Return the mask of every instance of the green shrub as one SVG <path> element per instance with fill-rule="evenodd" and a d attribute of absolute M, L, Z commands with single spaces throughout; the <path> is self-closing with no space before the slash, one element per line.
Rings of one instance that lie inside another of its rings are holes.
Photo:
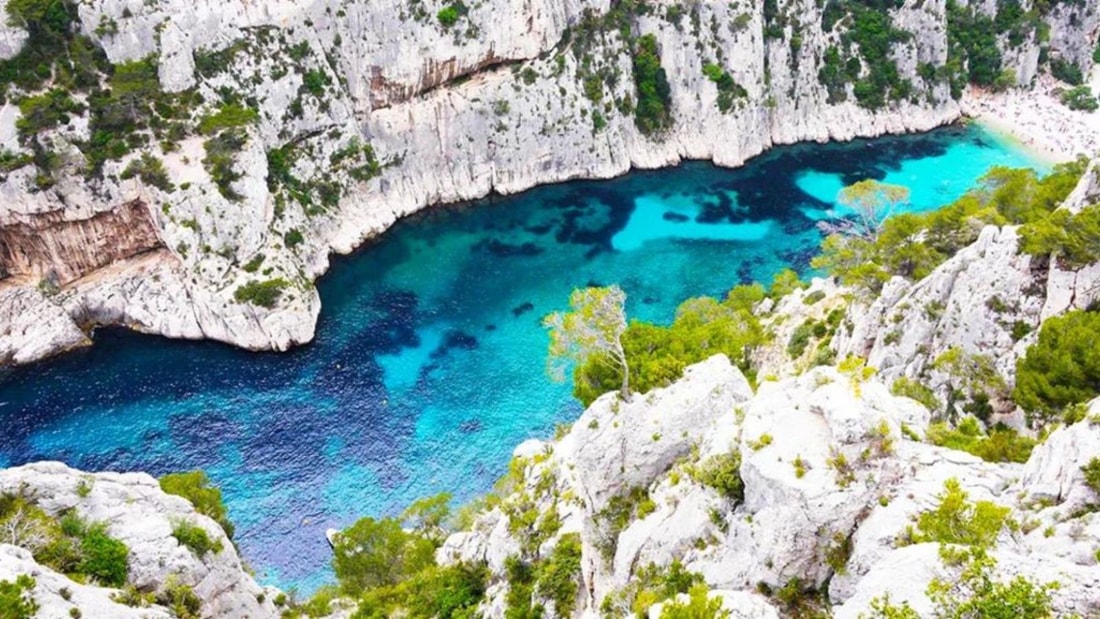
<path fill-rule="evenodd" d="M 170 575 L 161 593 L 157 598 L 157 603 L 168 608 L 176 619 L 200 619 L 202 615 L 201 611 L 202 601 L 195 593 L 191 586 L 181 583 L 174 575 Z"/>
<path fill-rule="evenodd" d="M 907 397 L 918 402 L 934 413 L 940 410 L 942 405 L 931 389 L 920 383 L 907 377 L 903 376 L 895 380 L 891 386 L 890 390 L 892 394 L 900 397 Z"/>
<path fill-rule="evenodd" d="M 943 544 L 956 544 L 987 548 L 993 545 L 1006 523 L 1010 509 L 987 501 L 969 502 L 967 493 L 962 490 L 958 479 L 952 478 L 945 481 L 945 491 L 938 496 L 939 504 L 935 509 L 921 513 L 918 518 L 916 530 L 908 529 L 908 542 L 914 543 L 937 542 Z"/>
<path fill-rule="evenodd" d="M 159 480 L 160 488 L 166 493 L 180 496 L 190 501 L 197 511 L 218 523 L 223 529 L 227 537 L 232 538 L 234 533 L 234 526 L 228 517 L 228 511 L 223 501 L 220 489 L 212 485 L 206 474 L 201 470 L 163 475 Z"/>
<path fill-rule="evenodd" d="M 203 160 L 204 165 L 218 188 L 220 194 L 228 200 L 233 201 L 240 201 L 244 197 L 232 188 L 232 184 L 244 176 L 235 170 L 235 158 L 247 142 L 247 135 L 239 128 L 225 130 L 205 141 L 204 146 L 206 154 Z"/>
<path fill-rule="evenodd" d="M 78 114 L 84 112 L 84 106 L 76 102 L 66 90 L 59 88 L 55 88 L 39 95 L 26 97 L 19 101 L 19 107 L 21 116 L 16 122 L 16 126 L 21 136 L 27 138 L 47 129 L 51 129 L 68 122 L 70 114 Z"/>
<path fill-rule="evenodd" d="M 724 454 L 714 456 L 699 465 L 688 470 L 695 481 L 701 484 L 714 489 L 722 496 L 735 503 L 740 503 L 744 498 L 744 484 L 740 474 L 741 455 L 737 449 Z"/>
<path fill-rule="evenodd" d="M 430 540 L 405 531 L 398 520 L 391 518 L 376 520 L 372 518 L 363 518 L 339 534 L 334 547 L 333 568 L 342 589 L 348 595 L 357 595 L 371 589 L 395 585 L 434 564 L 434 545 Z"/>
<path fill-rule="evenodd" d="M 167 192 L 173 192 L 175 188 L 170 179 L 162 161 L 151 153 L 143 153 L 140 158 L 132 160 L 122 173 L 121 178 L 125 180 L 137 177 L 144 183 Z"/>
<path fill-rule="evenodd" d="M 1087 464 L 1081 467 L 1082 472 L 1084 475 L 1086 484 L 1100 499 L 1100 457 L 1093 457 Z"/>
<path fill-rule="evenodd" d="M 200 121 L 197 128 L 200 133 L 207 135 L 212 135 L 224 129 L 230 129 L 245 126 L 256 122 L 260 116 L 255 110 L 235 102 L 222 105 L 215 113 L 204 116 Z"/>
<path fill-rule="evenodd" d="M 993 19 L 970 6 L 963 6 L 953 0 L 948 0 L 947 8 L 948 56 L 946 70 L 950 81 L 951 91 L 954 98 L 959 98 L 967 82 L 990 87 L 1002 72 L 1002 55 L 997 44 L 997 27 Z"/>
<path fill-rule="evenodd" d="M 1017 362 L 1014 401 L 1034 419 L 1045 421 L 1056 419 L 1064 409 L 1074 404 L 1086 402 L 1100 394 L 1100 357 L 1095 352 L 1100 349 L 1100 312 L 1072 311 L 1060 316 L 1049 318 L 1042 324 L 1037 341 L 1027 349 L 1024 357 Z"/>
<path fill-rule="evenodd" d="M 581 544 L 579 534 L 571 533 L 562 536 L 548 558 L 537 566 L 536 573 L 536 591 L 539 596 L 553 602 L 556 616 L 561 617 L 571 617 L 575 608 L 581 572 Z"/>
<path fill-rule="evenodd" d="M 634 576 L 624 588 L 605 597 L 601 610 L 604 616 L 633 616 L 639 619 L 646 619 L 648 610 L 652 605 L 668 600 L 682 593 L 688 593 L 693 586 L 704 582 L 700 574 L 687 571 L 679 560 L 675 560 L 666 567 L 659 567 L 653 563 L 643 566 L 635 572 Z"/>
<path fill-rule="evenodd" d="M 300 230 L 295 228 L 287 232 L 284 236 L 284 243 L 287 248 L 292 248 L 304 242 L 304 237 Z"/>
<path fill-rule="evenodd" d="M 982 551 L 972 551 L 961 556 L 963 564 L 961 572 L 946 578 L 935 578 L 929 584 L 926 592 L 935 607 L 933 616 L 948 619 L 981 618 L 1046 619 L 1052 616 L 1051 593 L 1059 587 L 1056 582 L 1039 585 L 1019 575 L 1008 582 L 1001 582 L 993 579 L 994 560 Z M 866 619 L 917 619 L 921 616 L 905 603 L 900 606 L 892 605 L 887 597 L 872 599 L 871 606 L 872 611 Z"/>
<path fill-rule="evenodd" d="M 982 431 L 977 418 L 967 416 L 959 423 L 957 428 L 952 428 L 945 423 L 934 423 L 928 428 L 927 435 L 928 440 L 935 445 L 968 452 L 990 462 L 1026 462 L 1037 443 L 1034 439 L 1024 436 L 1005 426 L 996 426 L 987 435 Z"/>
<path fill-rule="evenodd" d="M 212 540 L 207 532 L 201 527 L 186 520 L 180 520 L 174 524 L 172 534 L 181 545 L 185 546 L 194 553 L 196 557 L 202 558 L 208 552 L 219 553 L 223 548 L 221 542 Z"/>
<path fill-rule="evenodd" d="M 147 593 L 140 591 L 137 587 L 132 584 L 127 584 L 117 592 L 111 595 L 111 600 L 117 603 L 136 608 L 143 608 L 151 606 L 156 601 L 154 593 Z"/>
<path fill-rule="evenodd" d="M 546 609 L 540 604 L 532 604 L 532 595 L 534 591 L 535 579 L 534 565 L 515 556 L 510 556 L 505 561 L 505 572 L 508 585 L 508 591 L 505 598 L 505 619 L 540 619 L 544 614 Z"/>
<path fill-rule="evenodd" d="M 259 281 L 253 280 L 239 287 L 234 294 L 234 299 L 240 303 L 248 303 L 266 308 L 273 308 L 289 284 L 284 278 L 277 278 L 272 280 Z"/>
<path fill-rule="evenodd" d="M 669 384 L 681 376 L 684 368 L 719 353 L 725 353 L 735 365 L 751 375 L 750 358 L 752 350 L 768 340 L 758 317 L 753 314 L 752 307 L 765 296 L 760 286 L 740 286 L 733 289 L 725 302 L 707 297 L 689 299 L 680 305 L 672 325 L 666 327 L 633 320 L 623 335 L 622 342 L 630 370 L 631 388 L 639 394 Z M 618 370 L 596 359 L 574 369 L 574 396 L 586 406 L 604 393 L 617 389 L 621 383 L 621 376 Z"/>
<path fill-rule="evenodd" d="M 619 534 L 629 526 L 631 522 L 643 518 L 656 509 L 647 489 L 641 486 L 636 486 L 614 496 L 608 501 L 606 506 L 597 513 L 594 518 L 601 526 L 601 539 L 599 546 L 604 559 L 609 562 L 614 556 Z"/>
<path fill-rule="evenodd" d="M 634 47 L 632 65 L 637 98 L 635 109 L 635 124 L 644 135 L 656 135 L 672 124 L 670 89 L 665 70 L 662 68 L 655 35 L 647 34 L 638 38 Z"/>
<path fill-rule="evenodd" d="M 733 77 L 719 65 L 707 62 L 703 67 L 703 72 L 716 86 L 718 92 L 717 105 L 720 111 L 727 112 L 732 109 L 734 100 L 748 96 L 747 91 L 735 81 Z"/>
<path fill-rule="evenodd" d="M 976 186 L 953 203 L 935 211 L 919 214 L 906 213 L 887 218 L 875 240 L 838 234 L 829 235 L 823 242 L 821 253 L 813 259 L 812 266 L 838 277 L 841 282 L 876 294 L 888 279 L 895 275 L 915 280 L 925 277 L 938 265 L 975 240 L 983 224 L 1027 224 L 1048 218 L 1074 188 L 1087 166 L 1087 160 L 1083 158 L 1076 161 L 1058 165 L 1046 176 L 1040 179 L 1032 170 L 994 167 L 981 178 Z"/>
<path fill-rule="evenodd" d="M 1100 105 L 1089 86 L 1081 85 L 1065 91 L 1062 93 L 1060 98 L 1062 103 L 1072 110 L 1092 112 L 1097 110 Z"/>
<path fill-rule="evenodd" d="M 245 272 L 252 273 L 257 272 L 264 262 L 265 258 L 264 254 L 258 254 L 242 267 Z"/>
<path fill-rule="evenodd" d="M 1059 210 L 1042 219 L 1022 227 L 1020 231 L 1021 236 L 1020 249 L 1023 253 L 1038 256 L 1047 256 L 1054 255 L 1065 268 L 1075 270 L 1100 261 L 1100 206 L 1095 205 L 1084 208 L 1074 215 L 1065 210 Z"/>
<path fill-rule="evenodd" d="M 460 17 L 458 8 L 453 4 L 445 7 L 438 11 L 437 18 L 440 24 L 445 28 L 449 28 L 457 22 Z"/>
<path fill-rule="evenodd" d="M 323 96 L 325 92 L 325 87 L 332 82 L 327 74 L 320 70 L 309 70 L 303 76 L 303 81 L 302 90 L 319 98 Z"/>
<path fill-rule="evenodd" d="M 128 572 L 128 549 L 125 544 L 107 535 L 105 525 L 97 524 L 90 526 L 84 534 L 81 541 L 81 550 L 82 558 L 79 565 L 79 571 L 94 579 L 103 586 L 119 588 L 126 583 Z"/>
<path fill-rule="evenodd" d="M 35 579 L 28 575 L 20 574 L 14 581 L 0 580 L 0 616 L 4 619 L 30 619 L 35 616 L 39 608 L 33 596 L 33 590 L 36 585 Z"/>
<path fill-rule="evenodd" d="M 1084 80 L 1083 74 L 1080 68 L 1073 63 L 1063 58 L 1058 57 L 1050 60 L 1050 72 L 1052 76 L 1064 82 L 1073 86 L 1078 86 L 1082 84 Z"/>
<path fill-rule="evenodd" d="M 730 612 L 723 609 L 723 603 L 721 598 L 709 599 L 709 588 L 704 584 L 700 583 L 693 586 L 688 592 L 689 598 L 686 602 L 672 601 L 665 604 L 662 608 L 660 619 L 723 619 L 731 616 Z"/>
<path fill-rule="evenodd" d="M 818 290 L 806 295 L 803 299 L 803 303 L 806 305 L 813 305 L 825 298 L 826 294 L 824 291 Z"/>
<path fill-rule="evenodd" d="M 815 322 L 813 319 L 807 319 L 793 331 L 788 341 L 786 350 L 789 356 L 793 359 L 799 359 L 804 353 L 810 342 L 813 337 Z"/>

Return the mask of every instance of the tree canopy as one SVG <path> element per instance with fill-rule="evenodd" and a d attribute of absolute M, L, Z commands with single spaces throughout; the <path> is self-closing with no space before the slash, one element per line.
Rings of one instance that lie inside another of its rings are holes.
<path fill-rule="evenodd" d="M 619 392 L 624 401 L 630 397 L 630 371 L 626 354 L 623 347 L 622 338 L 627 329 L 627 322 L 624 310 L 626 295 L 618 285 L 604 288 L 590 288 L 574 290 L 570 298 L 571 312 L 556 312 L 546 317 L 543 324 L 549 329 L 550 339 L 548 369 L 552 379 L 560 382 L 565 380 L 566 370 L 570 364 L 581 367 L 594 362 L 618 373 L 620 379 Z"/>
<path fill-rule="evenodd" d="M 1100 394 L 1100 311 L 1073 311 L 1064 315 L 1050 318 L 1043 323 L 1036 343 L 1029 347 L 1024 357 L 1017 362 L 1017 372 L 1014 396 L 1017 404 L 1031 415 L 1045 420 L 1053 418 L 1069 405 L 1086 402 Z"/>

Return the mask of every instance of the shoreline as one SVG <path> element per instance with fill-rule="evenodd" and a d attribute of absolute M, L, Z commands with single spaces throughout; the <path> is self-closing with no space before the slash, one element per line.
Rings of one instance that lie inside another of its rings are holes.
<path fill-rule="evenodd" d="M 1081 155 L 1091 158 L 1100 153 L 1100 114 L 1071 110 L 1061 103 L 1058 93 L 1068 86 L 1044 75 L 1037 78 L 1037 84 L 1030 90 L 1013 89 L 1002 93 L 994 93 L 972 88 L 965 94 L 961 102 L 964 115 L 994 135 L 1007 140 L 1046 164 L 1053 165 L 1074 160 Z"/>

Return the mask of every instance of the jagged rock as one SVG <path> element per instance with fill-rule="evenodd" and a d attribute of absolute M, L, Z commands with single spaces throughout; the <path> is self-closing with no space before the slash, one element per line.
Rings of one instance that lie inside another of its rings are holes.
<path fill-rule="evenodd" d="M 0 581 L 14 582 L 19 575 L 28 575 L 34 578 L 35 584 L 31 594 L 39 610 L 33 615 L 38 619 L 70 619 L 74 616 L 93 618 L 128 619 L 168 619 L 174 616 L 168 609 L 158 606 L 143 608 L 135 608 L 113 601 L 112 596 L 118 590 L 77 583 L 67 577 L 37 563 L 26 549 L 0 543 Z M 69 614 L 74 608 L 79 610 L 80 615 Z"/>
<path fill-rule="evenodd" d="M 835 343 L 840 356 L 851 354 L 863 357 L 889 382 L 900 376 L 916 377 L 931 369 L 933 360 L 953 346 L 969 354 L 989 356 L 1006 379 L 1014 375 L 1015 361 L 1026 346 L 1013 338 L 1013 327 L 1018 321 L 1033 329 L 1038 328 L 1045 296 L 1044 275 L 1031 256 L 1018 254 L 1018 228 L 986 226 L 974 243 L 962 249 L 919 282 L 912 284 L 896 277 L 886 284 L 881 295 L 870 304 L 854 303 L 848 317 L 855 327 L 850 334 L 842 330 Z M 944 378 L 932 372 L 931 386 L 940 387 Z"/>
<path fill-rule="evenodd" d="M 596 512 L 602 509 L 610 498 L 636 486 L 644 486 L 671 467 L 674 462 L 690 453 L 692 445 L 708 434 L 711 428 L 732 420 L 734 409 L 752 396 L 751 388 L 741 372 L 722 354 L 685 369 L 684 376 L 670 387 L 635 396 L 628 402 L 622 402 L 616 393 L 603 395 L 585 411 L 555 450 L 558 457 L 575 463 L 580 494 L 589 509 Z"/>
<path fill-rule="evenodd" d="M 28 364 L 43 359 L 60 351 L 91 344 L 87 337 L 73 322 L 63 309 L 46 297 L 36 288 L 29 286 L 9 286 L 0 286 L 0 304 L 8 314 L 5 321 L 0 321 L 0 363 Z"/>
<path fill-rule="evenodd" d="M 938 544 L 925 543 L 893 550 L 876 565 L 861 581 L 856 594 L 845 602 L 832 608 L 835 619 L 856 619 L 870 611 L 871 601 L 889 596 L 890 603 L 898 605 L 906 602 L 921 617 L 935 617 L 935 606 L 926 594 L 928 584 L 935 579 L 951 582 L 957 577 L 957 570 L 948 569 L 944 564 Z M 1095 593 L 1100 584 L 1100 571 L 1093 566 L 1085 567 L 1042 556 L 1017 554 L 1012 552 L 994 552 L 990 555 L 996 562 L 994 573 L 996 580 L 1008 581 L 1020 575 L 1037 584 L 1058 583 L 1058 587 L 1052 593 L 1053 617 L 1088 616 L 1100 610 Z"/>
<path fill-rule="evenodd" d="M 1087 421 L 1055 430 L 1044 442 L 1035 449 L 1024 468 L 1018 485 L 1031 501 L 1048 501 L 1062 505 L 1069 513 L 1100 499 L 1094 490 L 1087 487 L 1082 469 L 1092 458 L 1100 457 L 1100 424 Z M 1096 400 L 1091 404 L 1090 414 L 1100 414 L 1100 400 Z"/>
<path fill-rule="evenodd" d="M 56 462 L 44 462 L 0 470 L 0 493 L 23 494 L 48 513 L 55 516 L 70 508 L 89 521 L 106 523 L 108 533 L 128 545 L 129 583 L 144 591 L 161 591 L 171 576 L 191 587 L 202 602 L 202 616 L 232 619 L 278 617 L 280 613 L 272 603 L 273 592 L 260 587 L 246 571 L 234 547 L 219 525 L 209 518 L 196 512 L 188 500 L 162 492 L 157 481 L 148 475 L 139 473 L 108 473 L 86 474 Z M 222 545 L 222 551 L 198 557 L 173 537 L 173 528 L 177 521 L 185 521 L 202 528 L 213 541 Z"/>
<path fill-rule="evenodd" d="M 1080 467 L 1099 452 L 1100 426 L 1087 420 L 1054 432 L 1024 464 L 989 463 L 969 454 L 915 441 L 929 424 L 931 413 L 915 401 L 894 395 L 869 371 L 818 367 L 798 377 L 763 382 L 754 396 L 725 357 L 718 356 L 688 369 L 683 380 L 623 404 L 612 393 L 596 401 L 560 441 L 526 443 L 515 453 L 528 460 L 524 483 L 475 520 L 474 530 L 451 535 L 439 553 L 440 561 L 487 561 L 492 572 L 502 579 L 504 558 L 521 553 L 520 534 L 509 528 L 508 504 L 560 511 L 562 530 L 539 548 L 536 557 L 548 557 L 561 533 L 581 532 L 582 562 L 578 616 L 596 616 L 605 600 L 630 586 L 644 566 L 666 567 L 677 561 L 702 576 L 714 595 L 722 595 L 734 616 L 774 617 L 778 611 L 754 592 L 761 583 L 775 590 L 797 578 L 802 585 L 823 587 L 842 617 L 856 617 L 887 590 L 896 604 L 907 600 L 925 617 L 932 607 L 924 591 L 933 578 L 955 577 L 953 569 L 943 564 L 936 543 L 900 547 L 921 513 L 937 508 L 949 479 L 956 479 L 971 501 L 989 501 L 1007 507 L 1016 526 L 1001 530 L 994 551 L 999 579 L 1020 574 L 1036 582 L 1062 581 L 1065 586 L 1052 594 L 1059 612 L 1095 613 L 1088 593 L 1095 584 L 1095 544 L 1100 535 L 1100 517 L 1087 507 L 1097 499 L 1084 483 Z M 735 502 L 697 481 L 696 472 L 712 457 L 733 451 L 739 451 L 744 500 Z M 631 488 L 643 488 L 651 507 L 621 529 L 609 532 L 600 510 Z M 503 617 L 507 587 L 496 579 L 482 610 L 489 617 Z M 538 495 L 550 472 L 554 493 Z"/>
<path fill-rule="evenodd" d="M 744 502 L 724 520 L 728 531 L 696 559 L 689 556 L 684 564 L 702 573 L 713 586 L 750 589 L 761 581 L 777 588 L 796 577 L 808 584 L 821 584 L 832 572 L 823 559 L 828 548 L 846 539 L 900 480 L 909 474 L 900 437 L 902 424 L 921 430 L 928 423 L 928 411 L 911 400 L 891 396 L 880 383 L 854 381 L 832 369 L 819 368 L 799 378 L 763 384 L 747 408 L 741 430 L 741 476 L 745 487 Z M 844 464 L 837 463 L 838 453 L 843 455 Z"/>

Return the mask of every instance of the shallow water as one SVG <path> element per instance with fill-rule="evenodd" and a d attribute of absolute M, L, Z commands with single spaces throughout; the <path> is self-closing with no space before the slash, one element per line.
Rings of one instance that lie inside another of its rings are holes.
<path fill-rule="evenodd" d="M 956 198 L 992 165 L 1042 167 L 1023 153 L 974 127 L 840 145 L 803 145 L 777 149 L 734 171 L 694 162 L 663 171 L 639 172 L 611 181 L 566 183 L 455 208 L 436 208 L 402 223 L 353 257 L 338 260 L 319 284 L 324 305 L 315 343 L 284 354 L 248 353 L 213 343 L 177 342 L 115 330 L 100 330 L 96 346 L 49 363 L 0 374 L 0 467 L 52 458 L 86 470 L 143 470 L 155 475 L 202 467 L 223 488 L 243 553 L 263 582 L 309 591 L 329 577 L 325 528 L 347 525 L 360 515 L 393 514 L 418 497 L 451 490 L 460 502 L 485 491 L 502 472 L 514 446 L 528 437 L 544 437 L 580 412 L 568 385 L 554 384 L 544 374 L 546 339 L 539 319 L 564 304 L 574 286 L 617 283 L 627 290 L 629 315 L 651 321 L 670 321 L 676 306 L 691 295 L 721 295 L 738 283 L 769 280 L 784 266 L 805 272 L 821 238 L 813 223 L 827 216 L 840 187 L 870 176 L 911 187 L 913 210 L 933 209 Z"/>

